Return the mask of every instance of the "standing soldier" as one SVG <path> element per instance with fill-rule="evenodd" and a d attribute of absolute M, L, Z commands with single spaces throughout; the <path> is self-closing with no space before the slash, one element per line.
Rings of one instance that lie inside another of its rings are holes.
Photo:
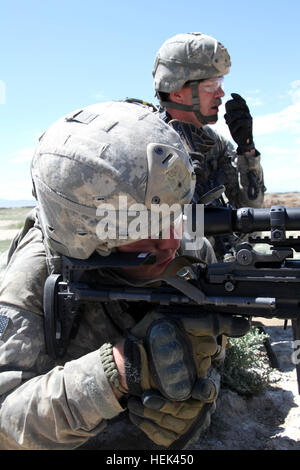
<path fill-rule="evenodd" d="M 262 207 L 265 188 L 259 152 L 255 148 L 252 132 L 252 118 L 245 100 L 238 94 L 232 93 L 232 99 L 226 103 L 225 119 L 233 139 L 237 144 L 236 152 L 231 143 L 209 125 L 217 122 L 219 108 L 224 92 L 222 86 L 224 74 L 229 73 L 231 62 L 226 48 L 214 38 L 201 33 L 188 33 L 177 35 L 167 40 L 158 51 L 153 68 L 154 87 L 161 106 L 160 113 L 163 120 L 168 123 L 178 132 L 193 160 L 197 179 L 194 201 L 199 203 L 215 200 L 213 204 L 220 204 L 219 194 L 223 192 L 221 186 L 225 186 L 225 194 L 230 204 L 236 207 Z M 216 252 L 224 250 L 216 244 Z"/>

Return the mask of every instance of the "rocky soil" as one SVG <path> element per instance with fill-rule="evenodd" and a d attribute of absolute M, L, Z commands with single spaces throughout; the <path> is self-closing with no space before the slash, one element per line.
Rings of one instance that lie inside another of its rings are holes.
<path fill-rule="evenodd" d="M 292 329 L 290 325 L 285 330 L 279 321 L 264 321 L 269 326 L 264 326 L 265 332 L 270 335 L 270 341 L 279 363 L 279 369 L 273 369 L 271 376 L 272 381 L 265 393 L 247 398 L 239 395 L 231 390 L 221 389 L 217 404 L 217 409 L 212 417 L 211 426 L 204 436 L 192 445 L 188 445 L 187 449 L 194 450 L 300 450 L 300 397 L 298 389 L 295 367 L 290 360 L 294 351 L 293 344 Z M 268 359 L 266 364 L 270 367 Z M 298 357 L 300 360 L 300 348 Z"/>

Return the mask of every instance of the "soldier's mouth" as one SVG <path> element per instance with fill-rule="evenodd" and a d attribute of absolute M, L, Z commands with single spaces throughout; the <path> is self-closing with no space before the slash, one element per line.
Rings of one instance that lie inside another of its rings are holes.
<path fill-rule="evenodd" d="M 172 255 L 165 259 L 163 261 L 159 260 L 161 262 L 157 263 L 157 266 L 161 267 L 166 265 L 170 263 L 174 258 L 174 254 L 172 254 Z"/>
<path fill-rule="evenodd" d="M 218 102 L 213 103 L 213 106 L 210 108 L 218 112 L 219 108 L 221 104 L 221 100 L 216 101 Z"/>

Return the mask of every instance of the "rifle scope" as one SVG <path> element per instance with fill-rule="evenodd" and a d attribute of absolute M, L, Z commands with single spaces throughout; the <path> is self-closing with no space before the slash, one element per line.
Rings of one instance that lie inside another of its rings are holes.
<path fill-rule="evenodd" d="M 249 233 L 258 231 L 281 230 L 300 231 L 300 207 L 285 208 L 284 206 L 273 206 L 270 208 L 242 208 L 236 209 L 225 207 L 218 207 L 208 206 L 204 208 L 204 235 L 216 235 L 227 234 L 236 232 L 241 233 Z"/>

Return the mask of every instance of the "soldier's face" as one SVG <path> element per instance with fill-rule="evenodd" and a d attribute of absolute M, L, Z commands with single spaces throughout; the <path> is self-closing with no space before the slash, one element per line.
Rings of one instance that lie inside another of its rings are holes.
<path fill-rule="evenodd" d="M 219 107 L 222 103 L 221 99 L 225 94 L 222 87 L 222 80 L 216 79 L 212 79 L 210 80 L 205 80 L 202 82 L 198 83 L 198 93 L 200 105 L 200 112 L 205 116 L 213 115 L 218 113 Z"/>
<path fill-rule="evenodd" d="M 198 95 L 200 104 L 199 109 L 200 113 L 205 116 L 215 115 L 218 114 L 219 108 L 222 102 L 221 98 L 225 95 L 222 86 L 222 78 L 216 78 L 202 81 L 198 83 Z M 189 85 L 184 85 L 178 92 L 172 93 L 170 95 L 173 101 L 188 105 L 192 105 L 192 92 Z M 199 127 L 203 125 L 198 119 L 194 112 L 181 111 L 177 111 L 176 119 L 182 120 L 184 122 L 189 122 Z M 213 121 L 209 123 L 212 124 L 217 121 Z"/>
<path fill-rule="evenodd" d="M 138 267 L 128 268 L 122 268 L 124 272 L 128 274 L 131 277 L 138 279 L 151 279 L 159 276 L 164 271 L 166 267 L 175 257 L 176 252 L 179 248 L 180 244 L 180 239 L 176 238 L 175 239 L 173 227 L 170 230 L 170 238 L 166 239 L 145 239 L 134 242 L 127 245 L 124 245 L 117 248 L 120 252 L 129 252 L 152 253 L 156 254 L 156 263 L 149 265 L 143 265 Z"/>

